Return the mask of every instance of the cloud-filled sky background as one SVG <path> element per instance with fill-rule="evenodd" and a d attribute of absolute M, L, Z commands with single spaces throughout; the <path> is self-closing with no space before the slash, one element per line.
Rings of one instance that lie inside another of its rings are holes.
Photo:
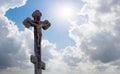
<path fill-rule="evenodd" d="M 32 63 L 30 61 L 30 55 L 35 53 L 34 52 L 33 45 L 34 40 L 33 33 L 33 28 L 28 29 L 26 28 L 22 25 L 22 21 L 27 17 L 33 18 L 31 16 L 31 15 L 34 10 L 39 9 L 42 13 L 42 20 L 46 19 L 50 21 L 52 25 L 49 29 L 45 31 L 43 29 L 42 52 L 42 59 L 46 64 L 46 70 L 43 71 L 43 74 L 120 74 L 120 28 L 120 24 L 119 26 L 120 20 L 120 0 L 65 0 L 12 0 L 0 0 L 0 74 L 27 74 L 25 73 L 33 74 L 34 72 L 34 67 Z"/>

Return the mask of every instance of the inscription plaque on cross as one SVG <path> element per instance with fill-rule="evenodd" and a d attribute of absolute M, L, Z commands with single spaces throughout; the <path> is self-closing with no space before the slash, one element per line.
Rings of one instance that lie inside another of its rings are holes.
<path fill-rule="evenodd" d="M 39 10 L 35 10 L 32 14 L 33 20 L 32 19 L 28 17 L 23 21 L 23 25 L 27 28 L 32 27 L 34 27 L 34 54 L 36 55 L 31 55 L 30 59 L 33 64 L 34 64 L 35 70 L 35 74 L 42 74 L 42 69 L 45 70 L 45 63 L 41 61 L 41 45 L 42 33 L 42 29 L 45 30 L 47 30 L 51 25 L 49 21 L 47 20 L 41 21 L 41 18 L 42 14 Z"/>

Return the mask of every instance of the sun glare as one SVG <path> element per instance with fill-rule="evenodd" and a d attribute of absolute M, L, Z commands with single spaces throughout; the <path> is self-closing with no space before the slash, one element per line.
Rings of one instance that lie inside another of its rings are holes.
<path fill-rule="evenodd" d="M 71 18 L 73 16 L 74 12 L 74 10 L 72 6 L 68 5 L 59 5 L 61 6 L 56 5 L 55 10 L 55 12 L 56 16 L 60 19 L 67 19 L 67 20 Z"/>

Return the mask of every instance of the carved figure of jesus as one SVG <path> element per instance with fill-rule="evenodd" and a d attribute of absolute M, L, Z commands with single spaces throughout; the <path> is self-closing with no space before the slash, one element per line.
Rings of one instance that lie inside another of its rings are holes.
<path fill-rule="evenodd" d="M 38 43 L 37 47 L 40 47 L 41 43 L 42 31 L 43 30 L 41 30 L 43 25 L 39 22 L 41 21 L 36 21 L 35 23 L 30 21 L 28 22 L 32 25 L 30 26 L 36 27 L 37 31 L 37 45 Z"/>
<path fill-rule="evenodd" d="M 36 27 L 37 31 L 37 46 L 38 48 L 41 47 L 41 43 L 42 33 L 42 28 L 45 30 L 49 28 L 51 24 L 50 24 L 48 20 L 40 21 L 42 14 L 39 10 L 37 10 L 33 12 L 32 16 L 34 19 L 34 21 L 29 18 L 25 19 L 23 23 L 24 23 L 25 27 L 29 28 L 30 26 L 35 27 Z"/>

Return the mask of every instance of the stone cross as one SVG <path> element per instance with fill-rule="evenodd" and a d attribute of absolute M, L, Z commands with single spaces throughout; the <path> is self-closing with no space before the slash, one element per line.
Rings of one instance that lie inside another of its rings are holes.
<path fill-rule="evenodd" d="M 48 29 L 51 25 L 49 21 L 47 20 L 41 21 L 41 18 L 42 14 L 39 10 L 35 10 L 32 14 L 33 19 L 34 17 L 33 21 L 32 19 L 28 17 L 23 21 L 23 25 L 27 28 L 32 27 L 34 27 L 34 50 L 35 54 L 34 52 L 35 55 L 31 55 L 31 58 L 30 56 L 31 60 L 30 58 L 31 62 L 34 64 L 35 70 L 35 74 L 42 74 L 42 69 L 45 70 L 45 63 L 41 61 L 41 44 L 42 32 L 42 28 L 44 30 Z"/>

